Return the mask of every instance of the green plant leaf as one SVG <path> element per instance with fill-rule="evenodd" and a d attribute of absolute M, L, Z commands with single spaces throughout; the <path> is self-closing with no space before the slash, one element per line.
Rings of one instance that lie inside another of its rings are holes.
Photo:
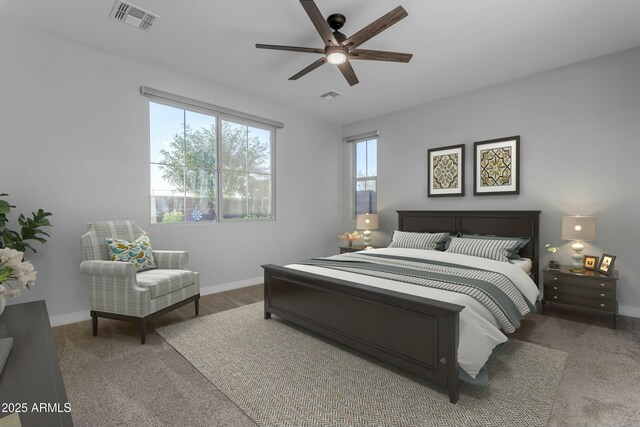
<path fill-rule="evenodd" d="M 11 208 L 15 207 L 4 200 L 0 200 L 0 228 L 1 234 L 0 243 L 0 247 L 6 247 L 25 252 L 26 249 L 31 249 L 35 254 L 37 252 L 30 243 L 25 241 L 34 240 L 45 244 L 50 235 L 40 228 L 52 226 L 48 218 L 53 214 L 40 209 L 36 212 L 31 212 L 31 218 L 27 218 L 24 214 L 20 214 L 18 218 L 18 223 L 21 228 L 19 233 L 10 229 L 6 226 L 9 221 L 6 216 L 9 212 Z M 9 195 L 5 193 L 1 193 L 0 197 Z"/>
<path fill-rule="evenodd" d="M 5 214 L 5 215 L 9 213 L 11 209 L 11 205 L 9 203 L 4 200 L 0 200 L 0 214 Z"/>

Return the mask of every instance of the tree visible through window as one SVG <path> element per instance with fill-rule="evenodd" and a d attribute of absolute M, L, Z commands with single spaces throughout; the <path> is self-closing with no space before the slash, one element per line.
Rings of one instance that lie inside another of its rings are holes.
<path fill-rule="evenodd" d="M 354 177 L 355 181 L 354 185 L 355 189 L 355 214 L 377 213 L 377 145 L 378 141 L 375 137 L 374 139 L 363 140 L 355 142 L 355 160 Z"/>
<path fill-rule="evenodd" d="M 173 223 L 211 221 L 222 219 L 272 218 L 272 130 L 199 112 L 190 111 L 172 106 L 150 102 L 151 192 L 151 222 L 156 223 Z"/>

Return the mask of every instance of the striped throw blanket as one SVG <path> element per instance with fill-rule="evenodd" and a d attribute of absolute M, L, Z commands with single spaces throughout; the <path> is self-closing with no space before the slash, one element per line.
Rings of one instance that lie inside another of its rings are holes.
<path fill-rule="evenodd" d="M 508 277 L 501 273 L 455 264 L 407 257 L 359 252 L 324 258 L 316 258 L 298 263 L 393 280 L 416 285 L 440 289 L 469 295 L 485 306 L 493 315 L 502 329 L 509 334 L 520 326 L 520 320 L 528 313 L 536 309 Z"/>

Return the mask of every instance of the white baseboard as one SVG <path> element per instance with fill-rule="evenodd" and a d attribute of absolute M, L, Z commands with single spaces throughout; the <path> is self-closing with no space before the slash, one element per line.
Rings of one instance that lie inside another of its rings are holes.
<path fill-rule="evenodd" d="M 200 292 L 201 295 L 208 295 L 260 284 L 263 283 L 263 276 L 239 281 L 201 287 Z M 54 316 L 50 316 L 50 322 L 52 327 L 73 323 L 90 319 L 90 310 L 83 310 L 81 311 Z M 619 305 L 619 314 L 625 316 L 640 318 L 640 307 Z"/>
<path fill-rule="evenodd" d="M 90 310 L 84 310 L 60 315 L 50 316 L 49 319 L 52 327 L 88 320 L 90 319 Z"/>
<path fill-rule="evenodd" d="M 625 316 L 640 318 L 640 307 L 629 306 L 619 305 L 619 314 Z"/>
<path fill-rule="evenodd" d="M 222 284 L 205 286 L 200 288 L 200 295 L 207 295 L 241 288 L 256 285 L 263 283 L 263 277 L 257 277 L 255 278 L 247 279 L 239 281 Z"/>
<path fill-rule="evenodd" d="M 263 283 L 263 276 L 234 282 L 215 285 L 211 285 L 200 288 L 200 295 L 208 295 L 255 285 Z M 52 327 L 88 320 L 90 319 L 90 310 L 83 310 L 75 312 L 52 316 L 49 318 Z"/>

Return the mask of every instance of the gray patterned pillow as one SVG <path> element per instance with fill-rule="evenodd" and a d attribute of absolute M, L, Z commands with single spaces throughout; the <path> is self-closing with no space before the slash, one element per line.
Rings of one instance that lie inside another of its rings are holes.
<path fill-rule="evenodd" d="M 449 233 L 420 233 L 412 232 L 394 231 L 391 243 L 388 247 L 399 248 L 419 249 L 432 250 L 438 250 L 442 251 L 449 237 Z"/>
<path fill-rule="evenodd" d="M 528 244 L 531 239 L 527 237 L 507 237 L 487 235 L 467 234 L 460 234 L 459 237 L 466 238 L 475 239 L 504 240 L 518 240 L 519 244 L 512 247 L 508 249 L 507 257 L 510 259 L 521 259 L 519 252 L 522 249 Z"/>
<path fill-rule="evenodd" d="M 489 239 L 467 238 L 453 237 L 446 251 L 447 252 L 455 253 L 485 258 L 501 261 L 509 262 L 509 254 L 514 247 L 518 247 L 521 243 L 521 239 Z"/>

